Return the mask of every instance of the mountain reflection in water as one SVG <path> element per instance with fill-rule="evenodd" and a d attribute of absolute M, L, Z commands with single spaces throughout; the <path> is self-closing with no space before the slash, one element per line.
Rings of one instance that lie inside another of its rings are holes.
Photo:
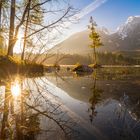
<path fill-rule="evenodd" d="M 66 70 L 62 70 L 58 73 L 47 73 L 40 77 L 41 76 L 28 77 L 16 75 L 9 78 L 0 78 L 0 112 L 1 110 L 0 119 L 1 123 L 0 128 L 0 139 L 29 140 L 44 140 L 48 139 L 52 140 L 63 139 L 87 140 L 106 139 L 122 140 L 127 139 L 139 139 L 140 137 L 139 130 L 140 132 L 140 102 L 139 104 L 140 97 L 139 90 L 140 92 L 139 69 L 115 69 L 114 71 L 107 68 L 108 69 L 96 70 L 90 75 L 87 74 L 77 75 L 71 72 L 66 72 Z"/>
<path fill-rule="evenodd" d="M 85 120 L 84 125 L 88 128 L 92 130 L 90 126 L 94 126 L 100 133 L 94 134 L 98 131 L 91 132 L 83 127 L 87 132 L 80 130 L 83 134 L 79 139 L 97 139 L 92 137 L 93 135 L 99 139 L 101 139 L 97 136 L 102 135 L 102 139 L 137 139 L 140 137 L 139 133 L 140 129 L 139 119 L 140 117 L 140 108 L 139 110 L 140 104 L 139 105 L 140 95 L 139 93 L 140 89 L 140 84 L 139 77 L 140 79 L 139 69 L 119 68 L 108 68 L 106 69 L 98 70 L 93 72 L 90 76 L 86 75 L 82 76 L 69 74 L 65 75 L 64 72 L 56 76 L 52 76 L 48 77 L 48 80 L 60 89 L 57 89 L 58 93 L 53 93 L 57 96 L 62 100 L 65 105 L 69 107 L 72 111 Z M 79 123 L 83 125 L 83 122 Z M 62 77 L 59 75 L 63 75 Z"/>

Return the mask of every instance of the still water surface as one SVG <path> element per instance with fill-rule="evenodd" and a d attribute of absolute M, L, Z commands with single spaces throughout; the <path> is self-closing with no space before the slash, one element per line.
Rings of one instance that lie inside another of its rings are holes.
<path fill-rule="evenodd" d="M 11 136 L 16 139 L 31 139 L 44 140 L 48 139 L 53 140 L 65 139 L 82 140 L 104 140 L 102 139 L 111 140 L 132 140 L 136 140 L 140 139 L 140 78 L 140 68 L 126 68 L 105 68 L 94 71 L 91 75 L 83 74 L 78 75 L 64 69 L 59 72 L 55 73 L 47 73 L 43 76 L 38 77 L 23 77 L 19 76 L 19 81 L 21 88 L 21 92 L 22 96 L 14 97 L 14 111 L 11 106 L 13 105 L 8 106 L 10 111 L 8 112 L 11 128 L 7 122 L 4 126 L 6 127 L 6 139 Z M 3 100 L 4 96 L 3 92 L 7 92 L 9 84 L 5 84 L 1 86 L 1 106 L 5 106 Z M 1 115 L 1 128 L 3 128 L 3 124 L 5 120 L 3 118 L 4 115 Z M 16 88 L 14 88 L 15 92 L 18 92 Z M 19 120 L 19 126 L 16 124 Z M 5 80 L 1 80 L 1 84 L 2 82 Z M 14 127 L 17 130 L 13 130 Z M 1 107 L 1 112 L 3 111 Z M 11 110 L 13 110 L 13 114 Z"/>

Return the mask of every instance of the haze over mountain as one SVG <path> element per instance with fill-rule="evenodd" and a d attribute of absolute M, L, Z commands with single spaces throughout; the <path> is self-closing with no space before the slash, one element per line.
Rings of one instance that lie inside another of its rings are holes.
<path fill-rule="evenodd" d="M 97 32 L 100 34 L 102 42 L 104 45 L 97 50 L 102 51 L 117 51 L 140 50 L 140 16 L 132 16 L 128 18 L 126 22 L 117 29 L 116 32 L 112 33 L 109 32 L 105 27 L 99 28 L 97 28 Z M 52 51 L 53 52 L 58 53 L 56 52 L 67 54 L 81 54 L 81 55 L 89 53 L 93 50 L 87 46 L 91 45 L 90 44 L 89 34 L 89 30 L 85 30 L 85 31 L 80 32 L 73 35 L 64 41 L 53 48 Z"/>

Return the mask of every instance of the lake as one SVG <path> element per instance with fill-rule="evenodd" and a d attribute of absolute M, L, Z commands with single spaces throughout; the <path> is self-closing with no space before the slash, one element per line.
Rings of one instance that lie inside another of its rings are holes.
<path fill-rule="evenodd" d="M 40 76 L 36 75 L 26 76 L 15 75 L 0 79 L 0 102 L 1 106 L 0 110 L 1 112 L 0 116 L 1 122 L 0 126 L 1 132 L 0 136 L 5 139 L 38 140 L 47 140 L 45 139 L 54 140 L 66 139 L 79 140 L 125 140 L 136 140 L 140 139 L 140 71 L 140 67 L 108 67 L 95 70 L 92 74 L 84 73 L 77 74 L 67 70 L 65 66 L 58 72 L 46 73 Z"/>

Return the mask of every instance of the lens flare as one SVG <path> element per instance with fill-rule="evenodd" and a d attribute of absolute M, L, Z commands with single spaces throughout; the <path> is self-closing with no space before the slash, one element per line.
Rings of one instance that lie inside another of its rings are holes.
<path fill-rule="evenodd" d="M 13 96 L 14 97 L 16 97 L 20 96 L 21 92 L 21 88 L 19 83 L 20 82 L 16 81 L 11 85 L 11 92 Z"/>

